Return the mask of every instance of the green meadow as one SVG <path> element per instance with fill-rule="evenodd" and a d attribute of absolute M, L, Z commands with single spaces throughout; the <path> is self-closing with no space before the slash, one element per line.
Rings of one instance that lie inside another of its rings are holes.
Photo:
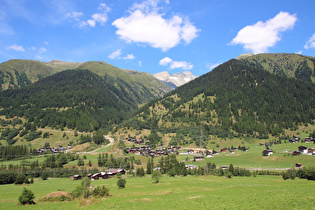
<path fill-rule="evenodd" d="M 117 180 L 115 177 L 107 180 L 100 180 L 92 181 L 93 186 L 104 185 L 110 189 L 111 196 L 102 198 L 90 199 L 84 201 L 80 200 L 64 202 L 41 202 L 38 199 L 52 192 L 60 190 L 70 192 L 74 189 L 76 185 L 80 185 L 81 181 L 75 181 L 66 178 L 43 180 L 35 180 L 35 184 L 25 185 L 15 185 L 13 184 L 0 186 L 0 209 L 97 209 L 199 209 L 305 209 L 315 209 L 315 197 L 314 192 L 315 182 L 296 178 L 295 180 L 284 180 L 278 176 L 236 177 L 228 178 L 213 176 L 198 176 L 174 177 L 164 176 L 160 179 L 160 183 L 153 183 L 150 175 L 143 178 L 126 178 L 127 182 L 125 189 L 118 189 L 116 184 Z M 18 206 L 18 198 L 24 187 L 34 192 L 36 205 Z"/>

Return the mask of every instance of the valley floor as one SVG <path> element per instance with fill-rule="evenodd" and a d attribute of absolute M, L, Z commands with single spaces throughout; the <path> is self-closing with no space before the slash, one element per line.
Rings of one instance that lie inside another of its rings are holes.
<path fill-rule="evenodd" d="M 197 176 L 175 177 L 163 176 L 158 184 L 152 182 L 151 176 L 148 175 L 143 178 L 126 178 L 127 182 L 125 189 L 118 189 L 117 184 L 117 179 L 113 178 L 106 180 L 100 180 L 92 181 L 93 186 L 104 185 L 110 189 L 110 197 L 77 201 L 61 202 L 41 202 L 38 199 L 54 191 L 63 190 L 69 192 L 73 191 L 76 185 L 80 185 L 81 181 L 75 181 L 66 178 L 43 180 L 35 180 L 35 183 L 30 185 L 15 185 L 13 184 L 0 186 L 0 209 L 76 209 L 80 208 L 85 209 L 189 209 L 315 209 L 315 199 L 314 192 L 315 182 L 296 178 L 295 180 L 284 180 L 279 176 L 236 177 L 228 178 L 213 176 Z M 21 206 L 17 205 L 19 196 L 24 187 L 34 192 L 36 205 Z"/>

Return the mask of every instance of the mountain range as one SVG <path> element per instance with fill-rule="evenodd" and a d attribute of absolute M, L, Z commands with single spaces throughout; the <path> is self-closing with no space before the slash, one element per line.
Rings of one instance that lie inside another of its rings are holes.
<path fill-rule="evenodd" d="M 285 135 L 285 129 L 297 130 L 300 125 L 314 124 L 315 114 L 315 84 L 309 80 L 314 74 L 309 77 L 301 76 L 311 68 L 314 73 L 313 58 L 299 55 L 284 54 L 248 56 L 238 60 L 233 59 L 220 65 L 210 72 L 166 94 L 163 98 L 152 101 L 140 108 L 132 118 L 122 126 L 129 126 L 139 130 L 148 129 L 160 134 L 175 133 L 170 142 L 176 144 L 184 139 L 191 139 L 195 141 L 199 141 L 212 135 L 222 138 L 229 138 L 247 136 L 266 139 L 271 135 L 278 136 Z M 292 71 L 299 72 L 289 78 L 288 73 Z M 264 64 L 269 64 L 267 68 L 262 68 Z M 277 67 L 275 71 L 271 66 Z M 258 57 L 260 62 L 255 62 Z"/>
<path fill-rule="evenodd" d="M 186 136 L 200 141 L 200 136 L 207 136 L 212 135 L 224 138 L 244 135 L 265 138 L 269 135 L 283 135 L 285 129 L 296 130 L 300 124 L 314 124 L 315 114 L 315 93 L 314 74 L 315 58 L 293 54 L 262 54 L 254 55 L 248 54 L 226 62 L 220 65 L 210 72 L 197 78 L 189 72 L 174 74 L 163 72 L 156 75 L 125 69 L 121 69 L 104 62 L 95 62 L 73 63 L 58 61 L 44 62 L 25 60 L 11 60 L 0 64 L 0 81 L 2 89 L 0 96 L 0 115 L 4 115 L 9 118 L 18 117 L 24 117 L 28 122 L 40 127 L 50 127 L 58 129 L 68 128 L 83 131 L 92 131 L 100 129 L 110 130 L 116 128 L 150 129 L 153 134 L 152 141 L 156 141 L 157 133 L 175 133 L 174 143 Z M 162 80 L 166 83 L 176 83 L 176 89 L 171 90 Z"/>

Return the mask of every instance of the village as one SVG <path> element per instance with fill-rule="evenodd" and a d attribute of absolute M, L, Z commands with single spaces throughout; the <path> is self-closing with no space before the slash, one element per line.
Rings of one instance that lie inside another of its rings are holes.
<path fill-rule="evenodd" d="M 296 151 L 291 152 L 292 157 L 293 156 L 302 155 L 315 155 L 315 147 L 311 147 L 309 148 L 305 146 L 301 145 L 303 146 L 299 146 Z M 300 142 L 309 143 L 314 143 L 315 145 L 315 138 L 313 138 L 309 137 L 304 139 L 300 139 L 299 137 L 292 137 L 288 142 L 292 144 Z M 273 154 L 274 154 L 273 150 L 269 148 L 270 144 L 265 144 L 266 148 L 268 149 L 263 150 L 262 155 L 265 156 L 269 156 Z M 277 141 L 273 143 L 272 142 L 272 146 L 274 144 L 278 144 L 279 142 Z M 260 144 L 260 146 L 263 146 L 264 144 Z M 288 151 L 285 152 L 288 153 Z"/>

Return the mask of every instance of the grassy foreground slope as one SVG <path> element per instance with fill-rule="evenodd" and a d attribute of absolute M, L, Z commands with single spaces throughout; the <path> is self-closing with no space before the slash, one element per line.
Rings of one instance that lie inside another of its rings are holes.
<path fill-rule="evenodd" d="M 45 203 L 38 201 L 38 199 L 52 192 L 59 190 L 64 190 L 70 192 L 74 189 L 76 185 L 80 185 L 80 181 L 73 181 L 69 179 L 51 179 L 44 181 L 35 180 L 34 184 L 25 186 L 21 185 L 4 185 L 0 186 L 0 209 L 13 209 L 22 207 L 16 205 L 18 197 L 21 193 L 24 187 L 34 192 L 36 205 L 31 205 L 23 207 L 29 209 L 75 209 L 79 208 L 88 209 L 155 209 L 221 209 L 225 208 L 230 209 L 310 209 L 314 208 L 314 196 L 313 191 L 314 183 L 310 181 L 297 179 L 289 181 L 285 181 L 280 177 L 271 176 L 245 177 L 234 177 L 231 179 L 226 179 L 222 177 L 208 176 L 166 177 L 162 177 L 160 183 L 156 184 L 152 183 L 151 176 L 141 178 L 127 178 L 126 189 L 118 189 L 116 183 L 118 179 L 100 180 L 91 182 L 94 186 L 103 185 L 110 189 L 111 197 L 96 199 L 85 202 L 74 201 L 66 202 L 49 202 Z M 90 203 L 82 207 L 82 203 Z"/>

